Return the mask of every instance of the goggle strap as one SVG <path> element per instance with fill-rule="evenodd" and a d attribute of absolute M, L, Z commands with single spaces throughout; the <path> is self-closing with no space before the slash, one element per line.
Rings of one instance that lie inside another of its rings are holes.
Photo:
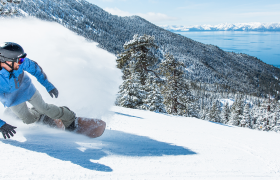
<path fill-rule="evenodd" d="M 15 62 L 12 62 L 12 66 L 10 65 L 5 61 L 4 63 L 10 67 L 12 69 L 13 69 L 14 63 Z"/>

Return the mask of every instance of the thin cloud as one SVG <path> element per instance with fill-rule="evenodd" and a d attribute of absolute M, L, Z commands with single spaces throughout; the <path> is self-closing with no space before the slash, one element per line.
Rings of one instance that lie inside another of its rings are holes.
<path fill-rule="evenodd" d="M 143 13 L 136 14 L 143 18 L 149 21 L 154 22 L 170 21 L 174 21 L 179 19 L 177 18 L 168 16 L 164 14 L 160 13 L 148 12 L 150 13 L 142 14 Z"/>
<path fill-rule="evenodd" d="M 101 1 L 106 2 L 110 2 L 123 1 L 127 1 L 125 0 L 99 0 Z"/>
<path fill-rule="evenodd" d="M 137 15 L 149 21 L 154 22 L 171 21 L 177 20 L 178 18 L 168 16 L 164 14 L 160 13 L 151 12 L 147 13 L 138 13 L 134 14 L 124 11 L 121 10 L 117 8 L 105 8 L 104 10 L 112 14 L 112 15 L 116 15 L 124 17 L 125 16 L 130 16 Z"/>
<path fill-rule="evenodd" d="M 201 3 L 199 4 L 190 4 L 187 6 L 181 7 L 176 8 L 178 9 L 198 9 L 209 6 L 209 3 Z"/>
<path fill-rule="evenodd" d="M 104 8 L 104 10 L 112 14 L 113 15 L 122 16 L 122 17 L 126 16 L 130 16 L 134 15 L 128 12 L 124 11 L 123 11 L 117 8 Z"/>
<path fill-rule="evenodd" d="M 266 8 L 279 9 L 280 7 L 280 3 L 276 4 L 269 4 L 265 5 L 265 9 Z"/>
<path fill-rule="evenodd" d="M 280 16 L 280 12 L 250 12 L 246 13 L 241 13 L 240 15 L 242 16 L 249 17 L 264 16 L 278 16 L 279 17 Z"/>

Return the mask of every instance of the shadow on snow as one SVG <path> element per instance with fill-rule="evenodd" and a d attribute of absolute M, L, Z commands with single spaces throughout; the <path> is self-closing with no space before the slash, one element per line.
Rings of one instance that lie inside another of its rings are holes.
<path fill-rule="evenodd" d="M 143 119 L 142 117 L 134 116 L 127 114 L 117 112 L 113 112 L 116 114 L 130 117 L 136 118 Z"/>
<path fill-rule="evenodd" d="M 95 161 L 107 156 L 114 155 L 135 157 L 156 156 L 171 155 L 175 156 L 180 155 L 194 155 L 196 153 L 186 148 L 154 140 L 147 137 L 135 135 L 113 130 L 106 130 L 104 134 L 100 138 L 94 139 L 90 139 L 80 135 L 75 135 L 68 133 L 63 133 L 59 135 L 51 134 L 26 134 L 24 135 L 27 140 L 25 142 L 21 142 L 13 140 L 1 140 L 4 144 L 9 144 L 14 146 L 41 153 L 45 153 L 51 157 L 65 161 L 69 161 L 82 167 L 92 170 L 107 172 L 111 172 L 114 170 L 108 166 L 90 161 L 91 160 Z"/>
<path fill-rule="evenodd" d="M 218 122 L 209 121 L 207 122 L 214 123 L 215 124 L 224 126 L 229 127 L 233 127 L 233 126 L 225 124 Z"/>

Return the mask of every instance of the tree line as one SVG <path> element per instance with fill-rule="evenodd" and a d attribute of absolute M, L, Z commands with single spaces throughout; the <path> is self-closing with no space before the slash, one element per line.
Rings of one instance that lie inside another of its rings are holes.
<path fill-rule="evenodd" d="M 160 51 L 153 36 L 145 35 L 141 36 L 137 34 L 132 39 L 124 44 L 124 51 L 118 55 L 117 62 L 117 67 L 123 71 L 123 82 L 120 87 L 119 93 L 116 101 L 116 105 L 129 108 L 142 109 L 156 112 L 189 117 L 195 117 L 214 122 L 267 131 L 273 130 L 280 131 L 280 102 L 274 97 L 264 98 L 236 91 L 228 86 L 217 84 L 210 84 L 191 81 L 184 75 L 187 67 L 183 62 L 178 60 L 170 53 L 166 53 L 159 57 Z M 220 89 L 227 89 L 227 91 L 220 91 Z"/>

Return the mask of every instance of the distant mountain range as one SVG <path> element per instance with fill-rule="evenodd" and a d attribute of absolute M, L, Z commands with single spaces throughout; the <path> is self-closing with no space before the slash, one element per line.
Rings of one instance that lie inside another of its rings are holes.
<path fill-rule="evenodd" d="M 216 25 L 202 25 L 186 26 L 166 25 L 159 26 L 167 30 L 174 32 L 178 32 L 195 31 L 280 31 L 280 23 L 260 23 L 257 22 L 253 23 L 239 23 L 231 24 L 227 23 Z"/>
<path fill-rule="evenodd" d="M 123 51 L 123 46 L 125 42 L 131 40 L 135 34 L 143 35 L 147 34 L 155 37 L 155 41 L 160 49 L 154 52 L 162 61 L 164 53 L 171 53 L 176 58 L 186 64 L 185 77 L 194 82 L 209 84 L 213 85 L 218 91 L 229 92 L 234 92 L 239 91 L 259 95 L 274 94 L 280 91 L 280 85 L 278 80 L 280 77 L 280 69 L 270 65 L 266 64 L 257 58 L 241 53 L 227 52 L 214 45 L 207 45 L 193 40 L 178 34 L 169 31 L 157 26 L 138 16 L 124 17 L 113 15 L 94 5 L 84 0 L 25 0 L 18 6 L 19 16 L 32 16 L 44 20 L 57 22 L 65 27 L 89 40 L 99 43 L 98 46 L 112 53 L 117 54 Z"/>

